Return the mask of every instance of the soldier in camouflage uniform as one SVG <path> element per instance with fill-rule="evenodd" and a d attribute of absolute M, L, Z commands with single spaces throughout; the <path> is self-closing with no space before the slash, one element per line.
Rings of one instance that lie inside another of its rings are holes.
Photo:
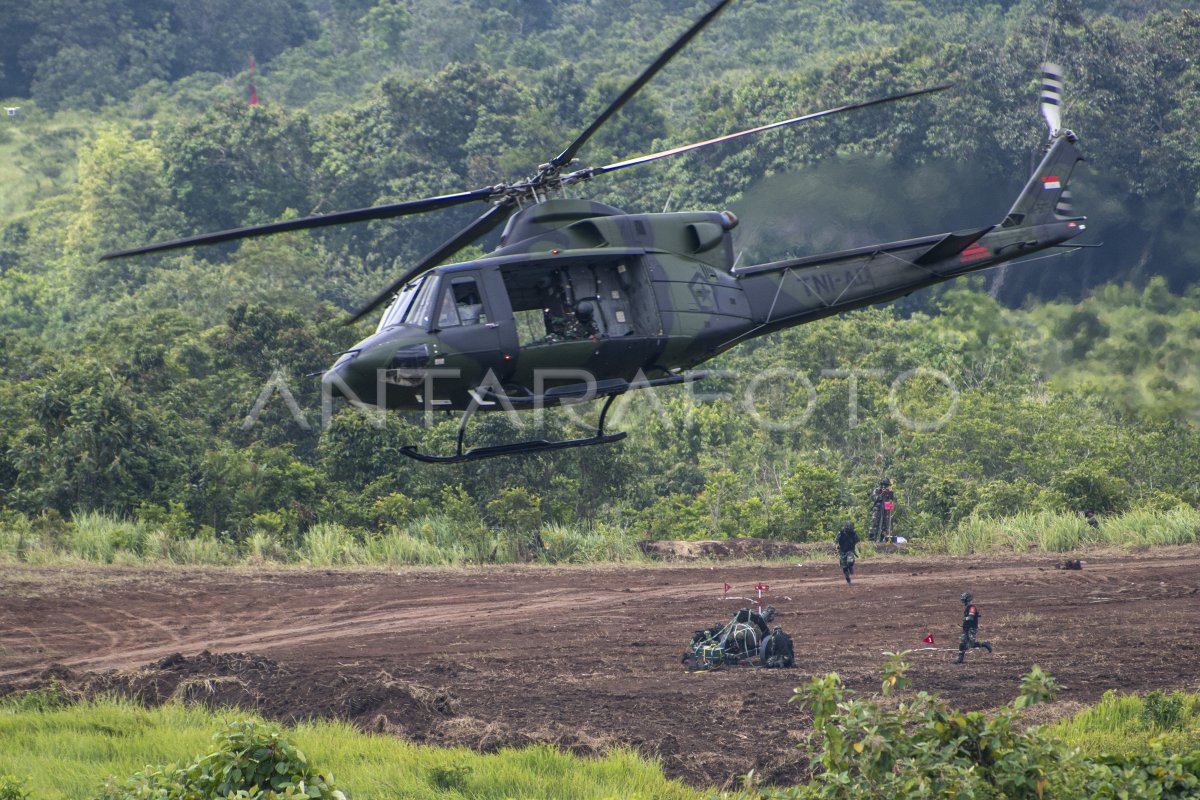
<path fill-rule="evenodd" d="M 593 318 L 594 310 L 590 302 L 584 301 L 577 304 L 573 310 L 565 305 L 560 305 L 552 310 L 548 308 L 544 312 L 544 316 L 547 333 L 545 343 L 552 343 L 583 340 L 596 335 L 597 331 Z"/>
<path fill-rule="evenodd" d="M 852 522 L 843 522 L 835 538 L 835 542 L 838 552 L 840 566 L 844 574 L 846 582 L 850 585 L 856 559 L 856 547 L 859 539 Z"/>
<path fill-rule="evenodd" d="M 871 494 L 872 508 L 872 514 L 868 534 L 869 540 L 877 542 L 887 541 L 892 535 L 892 518 L 894 514 L 895 502 L 895 496 L 888 479 L 884 478 L 880 482 L 879 486 L 872 490 Z"/>
<path fill-rule="evenodd" d="M 991 654 L 992 646 L 989 641 L 980 642 L 976 640 L 979 618 L 979 610 L 973 603 L 973 596 L 968 592 L 964 592 L 960 598 L 964 606 L 964 614 L 959 645 L 959 653 L 955 663 L 965 663 L 965 654 L 968 648 L 984 648 Z"/>

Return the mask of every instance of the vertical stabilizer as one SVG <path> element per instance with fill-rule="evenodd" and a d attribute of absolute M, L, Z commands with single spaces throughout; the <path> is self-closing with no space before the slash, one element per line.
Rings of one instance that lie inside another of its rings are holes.
<path fill-rule="evenodd" d="M 1042 161 L 1002 223 L 1001 228 L 1041 224 L 1076 218 L 1071 215 L 1071 196 L 1067 188 L 1073 169 L 1078 162 L 1084 160 L 1075 145 L 1077 139 L 1071 131 L 1061 131 L 1055 137 Z"/>
<path fill-rule="evenodd" d="M 1076 162 L 1083 160 L 1075 146 L 1078 140 L 1074 132 L 1061 128 L 1062 96 L 1064 84 L 1062 68 L 1055 64 L 1047 63 L 1042 65 L 1042 89 L 1040 105 L 1049 133 L 1046 155 L 1001 225 L 1005 228 L 1034 225 L 1077 218 L 1071 216 L 1071 196 L 1067 186 Z"/>

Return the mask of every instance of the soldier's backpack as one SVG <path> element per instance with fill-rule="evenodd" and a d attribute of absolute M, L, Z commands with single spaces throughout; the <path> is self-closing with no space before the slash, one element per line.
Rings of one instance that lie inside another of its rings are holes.
<path fill-rule="evenodd" d="M 784 633 L 780 627 L 776 625 L 770 636 L 766 637 L 761 645 L 760 660 L 761 665 L 768 668 L 789 668 L 794 666 L 794 651 L 792 638 Z"/>

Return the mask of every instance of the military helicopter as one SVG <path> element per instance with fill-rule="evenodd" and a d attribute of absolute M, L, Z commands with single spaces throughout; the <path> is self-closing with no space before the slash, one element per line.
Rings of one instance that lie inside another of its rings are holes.
<path fill-rule="evenodd" d="M 647 67 L 574 141 L 525 180 L 434 197 L 217 232 L 106 254 L 109 259 L 299 230 L 411 215 L 472 203 L 487 203 L 489 208 L 354 313 L 349 323 L 388 303 L 374 333 L 343 353 L 323 376 L 323 390 L 361 407 L 462 412 L 454 454 L 433 456 L 406 445 L 403 453 L 420 461 L 446 463 L 615 442 L 627 434 L 605 432 L 605 417 L 615 398 L 635 389 L 677 384 L 704 376 L 689 370 L 748 339 L 860 307 L 886 302 L 927 286 L 1065 243 L 1085 230 L 1084 217 L 1070 216 L 1066 187 L 1079 155 L 1076 135 L 1060 126 L 1061 75 L 1056 66 L 1044 66 L 1042 108 L 1050 133 L 1043 158 L 1006 217 L 999 224 L 754 265 L 735 266 L 731 233 L 739 221 L 730 211 L 630 214 L 602 203 L 561 197 L 564 188 L 616 171 L 769 130 L 947 89 L 938 85 L 837 107 L 598 167 L 579 167 L 576 155 L 589 139 L 732 1 L 720 0 Z M 525 441 L 463 449 L 468 422 L 477 411 L 536 409 L 604 399 L 595 433 L 581 438 Z M 462 263 L 442 263 L 503 224 L 499 247 L 484 257 Z"/>

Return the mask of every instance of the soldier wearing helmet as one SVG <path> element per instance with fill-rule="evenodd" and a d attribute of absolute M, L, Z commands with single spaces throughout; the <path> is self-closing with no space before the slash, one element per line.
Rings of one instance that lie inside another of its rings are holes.
<path fill-rule="evenodd" d="M 853 522 L 844 521 L 835 537 L 835 543 L 838 553 L 840 566 L 844 574 L 846 582 L 850 586 L 856 560 L 856 547 L 859 540 Z"/>
<path fill-rule="evenodd" d="M 964 613 L 962 625 L 962 631 L 959 644 L 959 653 L 955 663 L 964 663 L 967 648 L 984 648 L 991 654 L 992 646 L 989 641 L 979 642 L 976 639 L 980 614 L 978 608 L 973 601 L 973 596 L 968 592 L 963 592 L 960 599 L 964 606 Z"/>

